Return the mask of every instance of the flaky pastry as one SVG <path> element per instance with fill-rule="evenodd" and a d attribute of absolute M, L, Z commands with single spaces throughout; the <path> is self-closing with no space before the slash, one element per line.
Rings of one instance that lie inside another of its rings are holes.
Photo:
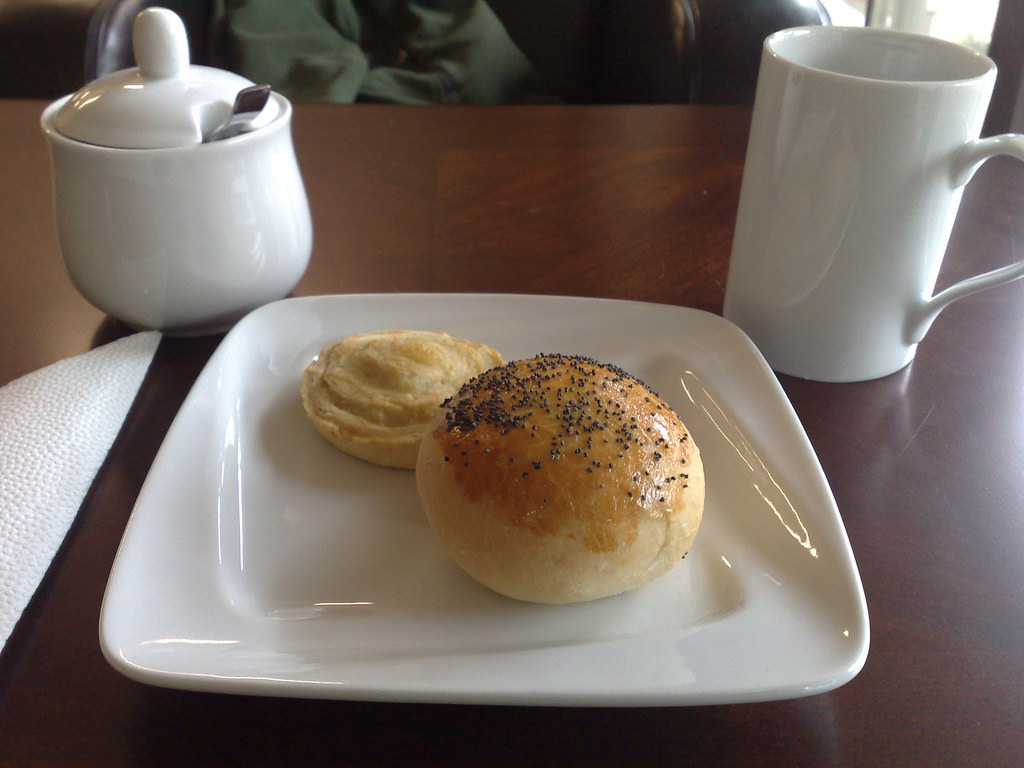
<path fill-rule="evenodd" d="M 408 330 L 385 330 L 351 336 L 326 346 L 304 371 L 301 381 L 301 396 L 306 413 L 319 433 L 342 451 L 367 461 L 386 466 L 414 468 L 419 444 L 430 423 L 437 416 L 440 404 L 470 378 L 503 362 L 499 353 L 489 347 L 435 332 Z"/>

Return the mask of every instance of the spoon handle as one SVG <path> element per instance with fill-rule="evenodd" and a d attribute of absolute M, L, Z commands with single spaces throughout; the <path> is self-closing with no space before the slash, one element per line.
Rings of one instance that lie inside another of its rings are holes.
<path fill-rule="evenodd" d="M 269 99 L 271 91 L 271 86 L 264 84 L 247 87 L 241 90 L 237 95 L 230 115 L 227 121 L 212 131 L 206 141 L 215 141 L 229 138 L 251 129 L 251 123 L 263 109 Z"/>

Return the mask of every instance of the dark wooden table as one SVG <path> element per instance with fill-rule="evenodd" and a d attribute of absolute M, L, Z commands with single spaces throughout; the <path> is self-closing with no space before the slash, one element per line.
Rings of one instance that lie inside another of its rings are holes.
<path fill-rule="evenodd" d="M 1024 758 L 1024 282 L 963 300 L 940 316 L 911 367 L 880 381 L 839 386 L 782 379 L 832 485 L 861 570 L 873 626 L 867 665 L 853 681 L 831 693 L 773 703 L 654 709 L 570 709 L 418 705 L 296 700 L 194 693 L 148 687 L 121 677 L 104 662 L 97 641 L 98 612 L 107 574 L 139 488 L 174 414 L 220 337 L 163 341 L 138 398 L 63 547 L 0 658 L 0 766 L 411 765 L 1019 766 Z M 565 294 L 647 300 L 720 311 L 750 111 L 741 107 L 566 107 L 434 108 L 302 106 L 293 130 L 313 209 L 316 243 L 311 267 L 295 293 L 460 291 Z M 42 102 L 0 103 L 0 383 L 127 333 L 79 298 L 63 273 L 51 222 L 47 156 L 36 125 Z M 940 284 L 1010 262 L 1024 247 L 1024 170 L 1000 159 L 987 164 L 968 188 Z"/>

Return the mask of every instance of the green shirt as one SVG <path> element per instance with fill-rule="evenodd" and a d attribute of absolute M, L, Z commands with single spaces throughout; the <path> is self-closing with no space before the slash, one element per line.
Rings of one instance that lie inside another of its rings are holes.
<path fill-rule="evenodd" d="M 482 104 L 534 101 L 533 69 L 489 6 L 481 0 L 215 0 L 211 42 L 216 63 L 258 82 L 268 83 L 293 101 L 371 101 L 415 104 L 460 103 Z"/>

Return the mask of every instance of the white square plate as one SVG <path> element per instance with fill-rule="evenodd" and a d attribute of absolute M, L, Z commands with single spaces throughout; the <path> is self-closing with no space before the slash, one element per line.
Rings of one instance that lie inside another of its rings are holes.
<path fill-rule="evenodd" d="M 293 298 L 263 307 L 240 321 L 215 352 L 176 417 L 138 499 L 111 574 L 101 614 L 101 644 L 110 664 L 129 677 L 161 686 L 233 693 L 393 701 L 581 705 L 682 705 L 779 699 L 827 691 L 852 679 L 866 660 L 869 631 L 864 595 L 845 529 L 816 457 L 776 378 L 742 331 L 716 315 L 678 307 L 619 301 L 518 295 L 390 295 Z M 675 407 L 701 449 L 708 483 L 704 521 L 692 550 L 669 574 L 633 592 L 589 603 L 555 607 L 522 603 L 495 595 L 463 574 L 438 545 L 420 509 L 412 471 L 372 466 L 342 454 L 321 438 L 307 421 L 298 396 L 300 373 L 322 346 L 346 335 L 387 328 L 436 330 L 490 345 L 509 360 L 549 352 L 581 354 L 619 365 L 644 381 Z"/>

